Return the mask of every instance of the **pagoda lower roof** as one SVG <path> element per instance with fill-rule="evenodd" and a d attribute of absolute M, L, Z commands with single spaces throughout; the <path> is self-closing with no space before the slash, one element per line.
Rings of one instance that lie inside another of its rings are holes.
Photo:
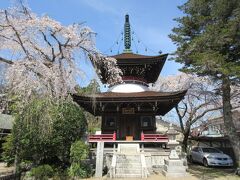
<path fill-rule="evenodd" d="M 137 106 L 141 105 L 141 106 L 145 107 L 150 105 L 150 104 L 155 107 L 150 109 L 154 109 L 152 113 L 156 115 L 164 115 L 167 113 L 181 101 L 184 97 L 187 91 L 185 89 L 184 91 L 172 92 L 163 92 L 149 91 L 130 93 L 124 93 L 108 92 L 100 93 L 92 95 L 75 95 L 77 94 L 72 95 L 74 101 L 76 102 L 82 107 L 89 112 L 95 115 L 99 115 L 103 114 L 102 107 L 102 106 L 107 105 L 110 107 L 116 106 L 121 108 L 125 106 L 129 106 L 129 104 L 134 104 Z"/>

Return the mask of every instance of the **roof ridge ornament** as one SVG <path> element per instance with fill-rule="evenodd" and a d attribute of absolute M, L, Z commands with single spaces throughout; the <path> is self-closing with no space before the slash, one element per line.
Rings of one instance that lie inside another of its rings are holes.
<path fill-rule="evenodd" d="M 131 46 L 131 31 L 129 19 L 129 15 L 127 13 L 125 16 L 124 32 L 124 47 L 125 45 L 124 53 L 132 53 Z"/>

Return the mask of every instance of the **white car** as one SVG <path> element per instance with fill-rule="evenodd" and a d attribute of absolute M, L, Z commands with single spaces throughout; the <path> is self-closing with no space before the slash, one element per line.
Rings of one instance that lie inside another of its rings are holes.
<path fill-rule="evenodd" d="M 190 157 L 190 161 L 195 162 L 201 163 L 205 166 L 233 166 L 233 161 L 231 157 L 225 154 L 221 151 L 217 149 L 210 147 L 194 147 L 191 151 Z"/>

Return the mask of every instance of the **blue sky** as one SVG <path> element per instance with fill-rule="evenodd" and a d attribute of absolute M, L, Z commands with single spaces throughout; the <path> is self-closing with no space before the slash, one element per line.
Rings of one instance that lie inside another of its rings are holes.
<path fill-rule="evenodd" d="M 118 52 L 119 45 L 116 45 L 116 42 L 123 29 L 124 21 L 124 17 L 127 12 L 130 16 L 130 22 L 134 32 L 135 42 L 140 39 L 140 43 L 136 43 L 140 54 L 157 55 L 160 49 L 164 53 L 171 53 L 175 51 L 176 47 L 168 37 L 173 27 L 177 26 L 173 19 L 183 15 L 178 9 L 177 6 L 184 4 L 185 0 L 37 0 L 28 0 L 28 3 L 31 9 L 40 16 L 46 14 L 65 25 L 71 24 L 75 22 L 83 22 L 97 33 L 96 41 L 96 45 L 99 50 L 108 54 L 111 55 Z M 172 61 L 167 61 L 162 71 L 161 75 L 165 76 L 167 75 L 178 74 L 178 69 L 182 66 Z M 95 77 L 90 63 L 85 62 L 83 68 L 88 70 L 86 73 L 86 79 L 81 83 L 86 84 L 91 79 Z M 0 0 L 0 8 L 2 9 L 11 6 L 12 2 L 11 0 Z M 115 44 L 112 49 L 112 54 L 110 51 L 110 47 Z M 133 50 L 137 50 L 132 42 Z M 122 52 L 123 44 L 119 51 Z M 147 46 L 147 52 L 144 50 Z"/>

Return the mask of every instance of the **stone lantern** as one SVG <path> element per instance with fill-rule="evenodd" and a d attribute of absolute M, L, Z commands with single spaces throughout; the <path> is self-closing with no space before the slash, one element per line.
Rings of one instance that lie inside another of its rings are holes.
<path fill-rule="evenodd" d="M 176 135 L 180 134 L 173 128 L 172 123 L 170 123 L 169 127 L 166 133 L 169 139 L 168 145 L 172 146 L 177 145 L 180 143 L 176 141 Z"/>
<path fill-rule="evenodd" d="M 163 174 L 163 175 L 167 177 L 182 177 L 187 176 L 186 169 L 187 167 L 183 165 L 183 160 L 180 159 L 175 149 L 175 147 L 180 143 L 176 141 L 176 135 L 179 134 L 173 127 L 171 123 L 166 133 L 168 136 L 169 140 L 168 145 L 170 149 L 171 150 L 167 160 L 166 158 L 164 161 Z"/>

